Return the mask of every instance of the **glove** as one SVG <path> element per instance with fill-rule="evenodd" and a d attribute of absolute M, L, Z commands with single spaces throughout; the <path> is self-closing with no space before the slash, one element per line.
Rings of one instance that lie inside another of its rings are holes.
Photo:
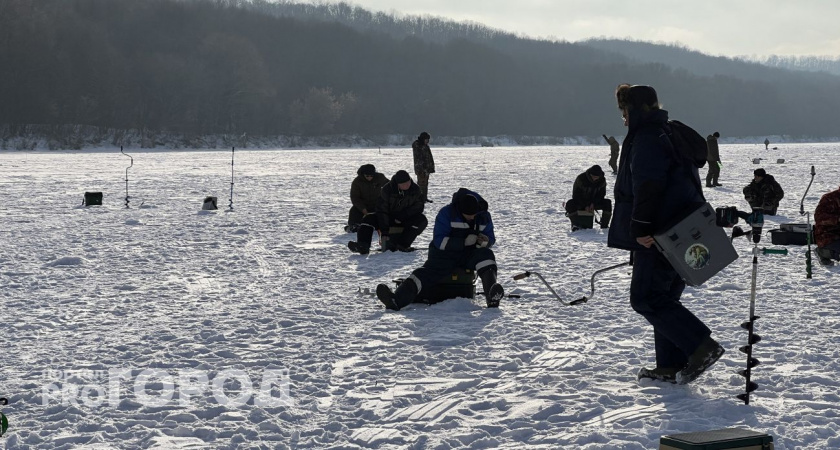
<path fill-rule="evenodd" d="M 465 239 L 465 246 L 472 246 L 476 244 L 478 239 L 478 235 L 474 234 L 469 234 Z"/>
<path fill-rule="evenodd" d="M 489 244 L 489 237 L 483 234 L 479 234 L 478 239 L 477 246 L 483 248 L 488 246 Z"/>
<path fill-rule="evenodd" d="M 722 168 L 723 165 L 721 161 L 717 161 L 717 163 L 720 169 L 721 168 Z"/>

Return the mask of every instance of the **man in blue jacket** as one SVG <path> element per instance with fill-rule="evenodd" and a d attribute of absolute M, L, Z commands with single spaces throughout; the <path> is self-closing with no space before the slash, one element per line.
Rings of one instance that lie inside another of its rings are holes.
<path fill-rule="evenodd" d="M 452 202 L 441 209 L 437 215 L 427 261 L 422 267 L 413 271 L 411 276 L 401 283 L 394 293 L 387 284 L 378 284 L 376 291 L 377 297 L 388 309 L 398 310 L 412 303 L 423 289 L 428 289 L 450 275 L 457 268 L 474 270 L 481 279 L 488 309 L 498 307 L 501 299 L 504 295 L 504 289 L 497 281 L 497 269 L 494 253 L 490 248 L 495 244 L 494 227 L 487 203 L 480 195 L 465 188 L 461 188 L 453 195 Z"/>
<path fill-rule="evenodd" d="M 623 142 L 614 192 L 615 202 L 613 221 L 608 237 L 608 246 L 633 251 L 633 267 L 630 294 L 630 306 L 653 326 L 656 361 L 656 369 L 642 368 L 638 374 L 639 379 L 648 378 L 682 384 L 691 382 L 718 360 L 725 350 L 711 336 L 711 330 L 679 301 L 686 284 L 665 257 L 654 248 L 653 234 L 665 229 L 704 203 L 697 167 L 678 158 L 669 136 L 668 112 L 660 108 L 655 90 L 649 86 L 622 84 L 616 91 L 618 105 L 628 131 Z"/>

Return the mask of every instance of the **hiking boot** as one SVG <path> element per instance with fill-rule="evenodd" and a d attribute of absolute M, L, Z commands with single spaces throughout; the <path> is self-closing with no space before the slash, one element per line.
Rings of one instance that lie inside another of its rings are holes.
<path fill-rule="evenodd" d="M 365 247 L 354 241 L 350 241 L 347 245 L 348 247 L 352 252 L 360 254 L 365 255 L 369 253 L 369 247 Z"/>
<path fill-rule="evenodd" d="M 501 284 L 495 283 L 490 288 L 486 295 L 486 302 L 488 308 L 498 308 L 501 300 L 504 296 L 504 289 Z"/>
<path fill-rule="evenodd" d="M 676 384 L 677 382 L 676 375 L 679 370 L 675 368 L 659 368 L 649 369 L 644 367 L 639 370 L 637 376 L 638 380 L 649 379 Z"/>
<path fill-rule="evenodd" d="M 394 292 L 385 284 L 379 284 L 376 288 L 376 296 L 383 304 L 387 309 L 396 311 L 399 310 L 394 301 Z"/>
<path fill-rule="evenodd" d="M 723 185 L 719 183 L 715 183 L 714 185 L 715 187 L 719 187 L 723 186 Z"/>
<path fill-rule="evenodd" d="M 725 351 L 721 346 L 708 335 L 689 358 L 686 366 L 679 371 L 676 375 L 677 384 L 688 384 L 694 380 L 710 367 L 722 356 Z"/>

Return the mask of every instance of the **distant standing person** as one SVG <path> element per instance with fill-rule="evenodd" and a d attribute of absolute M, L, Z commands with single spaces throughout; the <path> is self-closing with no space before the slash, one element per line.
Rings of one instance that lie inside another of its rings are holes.
<path fill-rule="evenodd" d="M 612 136 L 608 137 L 606 135 L 602 135 L 607 142 L 610 146 L 610 158 L 608 163 L 612 170 L 614 176 L 617 172 L 617 163 L 619 155 L 620 146 L 616 139 Z"/>
<path fill-rule="evenodd" d="M 429 175 L 435 172 L 434 160 L 429 146 L 430 134 L 424 131 L 418 137 L 412 144 L 414 163 L 414 169 L 416 176 L 418 185 L 421 189 L 424 201 L 431 203 L 432 201 L 428 199 L 428 193 Z"/>
<path fill-rule="evenodd" d="M 720 171 L 720 158 L 718 142 L 718 138 L 720 137 L 720 133 L 717 131 L 707 137 L 707 162 L 709 163 L 709 167 L 706 179 L 706 187 L 718 187 L 723 185 L 718 182 Z"/>
<path fill-rule="evenodd" d="M 769 145 L 770 143 L 769 139 L 766 138 L 764 142 L 765 146 L 765 150 L 768 150 L 769 149 Z"/>

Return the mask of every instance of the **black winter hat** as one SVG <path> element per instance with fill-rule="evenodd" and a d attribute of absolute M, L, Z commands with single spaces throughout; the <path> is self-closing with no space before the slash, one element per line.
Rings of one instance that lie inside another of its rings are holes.
<path fill-rule="evenodd" d="M 401 184 L 412 180 L 409 174 L 404 170 L 398 170 L 394 175 L 391 180 L 396 184 Z"/>
<path fill-rule="evenodd" d="M 760 168 L 755 170 L 754 171 L 754 176 L 756 176 L 765 177 L 767 174 L 765 170 L 766 169 Z"/>
<path fill-rule="evenodd" d="M 430 139 L 431 138 L 430 134 L 424 131 L 419 135 L 418 140 L 422 142 L 423 141 L 426 139 Z"/>
<path fill-rule="evenodd" d="M 587 173 L 592 176 L 595 176 L 604 177 L 604 172 L 600 166 L 599 165 L 595 165 L 587 169 Z"/>
<path fill-rule="evenodd" d="M 359 175 L 375 175 L 376 173 L 376 169 L 374 165 L 372 164 L 367 164 L 360 166 L 360 167 L 357 171 L 358 176 Z"/>
<path fill-rule="evenodd" d="M 462 214 L 471 215 L 477 214 L 479 210 L 479 201 L 474 195 L 468 194 L 461 196 L 458 200 L 458 209 Z"/>
<path fill-rule="evenodd" d="M 617 99 L 620 107 L 629 107 L 636 110 L 647 111 L 655 109 L 659 109 L 659 104 L 657 94 L 653 87 L 645 85 L 634 85 L 626 87 L 628 85 L 621 85 L 616 93 Z"/>

